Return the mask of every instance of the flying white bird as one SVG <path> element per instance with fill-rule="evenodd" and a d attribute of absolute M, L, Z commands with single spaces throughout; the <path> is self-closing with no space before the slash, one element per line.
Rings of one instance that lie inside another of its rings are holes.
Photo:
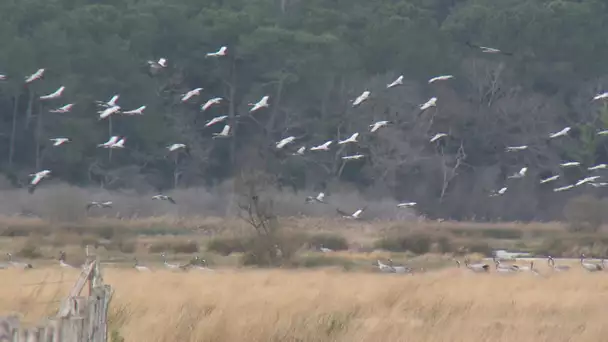
<path fill-rule="evenodd" d="M 436 106 L 437 98 L 435 97 L 433 97 L 430 99 L 425 103 L 421 105 L 420 106 L 420 110 L 423 111 L 431 107 L 435 107 Z"/>
<path fill-rule="evenodd" d="M 608 165 L 604 164 L 599 164 L 588 168 L 589 171 L 597 170 L 602 169 L 606 169 L 608 166 Z"/>
<path fill-rule="evenodd" d="M 541 179 L 540 184 L 542 184 L 554 181 L 560 178 L 560 175 L 554 175 L 556 176 L 552 176 L 544 179 Z"/>
<path fill-rule="evenodd" d="M 168 201 L 173 204 L 177 204 L 176 203 L 172 197 L 165 195 L 160 194 L 152 197 L 153 200 L 161 200 Z"/>
<path fill-rule="evenodd" d="M 218 138 L 224 138 L 229 136 L 230 129 L 230 125 L 225 125 L 221 132 L 219 133 L 213 133 L 213 139 Z"/>
<path fill-rule="evenodd" d="M 452 75 L 441 75 L 443 76 L 439 76 L 431 78 L 428 82 L 429 84 L 433 83 L 437 81 L 441 81 L 448 80 L 454 78 L 454 76 Z"/>
<path fill-rule="evenodd" d="M 430 141 L 431 143 L 436 141 L 444 137 L 448 136 L 447 134 L 443 133 L 439 133 L 437 134 L 430 139 Z"/>
<path fill-rule="evenodd" d="M 175 143 L 171 145 L 166 147 L 169 151 L 170 152 L 171 152 L 175 151 L 179 149 L 186 148 L 186 145 L 181 143 Z"/>
<path fill-rule="evenodd" d="M 306 148 L 307 147 L 303 146 L 301 147 L 294 153 L 291 155 L 303 155 L 306 149 Z"/>
<path fill-rule="evenodd" d="M 608 135 L 608 130 L 603 130 L 598 132 L 597 131 L 597 135 Z"/>
<path fill-rule="evenodd" d="M 565 127 L 565 128 L 558 132 L 552 133 L 549 136 L 549 138 L 555 138 L 563 136 L 566 136 L 571 129 L 571 127 Z"/>
<path fill-rule="evenodd" d="M 7 76 L 2 74 L 0 74 L 0 81 L 2 81 L 7 80 Z"/>
<path fill-rule="evenodd" d="M 579 186 L 586 183 L 592 182 L 601 177 L 599 176 L 590 176 L 592 177 L 587 177 L 576 182 L 575 186 Z"/>
<path fill-rule="evenodd" d="M 509 146 L 505 148 L 505 151 L 508 152 L 513 152 L 525 150 L 529 147 L 527 145 L 523 145 L 521 146 Z"/>
<path fill-rule="evenodd" d="M 48 112 L 55 113 L 67 113 L 71 111 L 74 105 L 75 104 L 67 104 L 63 106 L 56 109 L 51 110 Z"/>
<path fill-rule="evenodd" d="M 338 213 L 342 215 L 343 218 L 354 219 L 360 219 L 361 214 L 363 213 L 366 208 L 363 208 L 359 209 L 352 214 L 348 214 L 338 209 L 336 209 Z"/>
<path fill-rule="evenodd" d="M 519 172 L 514 174 L 514 175 L 507 177 L 512 179 L 523 178 L 525 176 L 528 169 L 527 167 L 523 167 Z"/>
<path fill-rule="evenodd" d="M 375 132 L 380 128 L 384 126 L 386 126 L 391 122 L 389 121 L 379 121 L 372 124 L 368 126 L 371 128 L 370 131 L 371 133 Z"/>
<path fill-rule="evenodd" d="M 608 92 L 604 92 L 604 93 L 597 94 L 597 95 L 593 97 L 592 101 L 601 100 L 608 98 Z"/>
<path fill-rule="evenodd" d="M 507 187 L 504 187 L 500 189 L 494 193 L 489 196 L 493 197 L 502 195 L 507 191 Z"/>
<path fill-rule="evenodd" d="M 124 146 L 126 138 L 121 138 L 120 140 L 113 144 L 109 146 L 108 147 L 108 148 L 113 149 L 119 149 L 124 148 Z"/>
<path fill-rule="evenodd" d="M 588 183 L 594 187 L 598 188 L 599 187 L 604 187 L 608 186 L 608 183 L 604 182 L 600 182 L 602 183 Z"/>
<path fill-rule="evenodd" d="M 55 99 L 61 97 L 66 87 L 62 86 L 59 88 L 54 92 L 50 94 L 42 96 L 39 97 L 40 100 L 44 100 Z"/>
<path fill-rule="evenodd" d="M 290 137 L 285 138 L 276 143 L 276 147 L 277 149 L 281 149 L 288 144 L 293 142 L 296 138 L 294 136 L 290 136 Z"/>
<path fill-rule="evenodd" d="M 479 48 L 483 53 L 496 54 L 513 55 L 513 53 L 509 52 L 504 52 L 498 49 L 494 48 L 476 45 L 473 44 L 467 41 L 466 44 L 467 45 L 474 48 Z"/>
<path fill-rule="evenodd" d="M 181 102 L 185 102 L 195 96 L 198 96 L 203 89 L 204 88 L 196 88 L 192 90 L 191 90 L 186 93 L 182 95 Z"/>
<path fill-rule="evenodd" d="M 386 88 L 388 89 L 401 85 L 403 85 L 403 75 L 401 75 L 394 81 L 392 83 L 388 84 Z"/>
<path fill-rule="evenodd" d="M 114 105 L 116 106 L 106 108 L 105 110 L 97 112 L 101 115 L 99 115 L 99 120 L 105 119 L 111 115 L 119 112 L 121 108 L 120 106 Z"/>
<path fill-rule="evenodd" d="M 309 196 L 306 198 L 306 202 L 309 203 L 316 201 L 316 202 L 325 203 L 324 201 L 325 195 L 323 192 L 321 192 L 315 197 Z"/>
<path fill-rule="evenodd" d="M 29 76 L 25 77 L 25 83 L 30 83 L 43 77 L 45 70 L 44 68 L 40 68 L 42 69 L 38 69 L 36 72 Z"/>
<path fill-rule="evenodd" d="M 204 111 L 205 111 L 212 106 L 220 103 L 223 99 L 221 97 L 217 97 L 215 98 L 209 99 L 206 103 L 201 106 L 201 110 Z"/>
<path fill-rule="evenodd" d="M 89 209 L 93 207 L 100 208 L 112 208 L 113 201 L 98 202 L 94 201 L 93 202 L 89 202 L 86 206 L 86 211 L 91 210 Z"/>
<path fill-rule="evenodd" d="M 269 107 L 269 102 L 268 104 L 269 96 L 267 95 L 265 96 L 263 96 L 261 100 L 260 100 L 256 103 L 255 104 L 249 103 L 250 106 L 253 106 L 250 110 L 249 112 L 252 113 L 260 109 L 265 107 Z"/>
<path fill-rule="evenodd" d="M 167 61 L 165 58 L 161 58 L 157 61 L 153 61 L 151 60 L 147 62 L 152 68 L 157 69 L 166 68 L 167 66 Z"/>
<path fill-rule="evenodd" d="M 571 167 L 580 166 L 580 162 L 568 162 L 564 163 L 560 163 L 560 166 L 565 168 L 567 167 Z"/>
<path fill-rule="evenodd" d="M 558 188 L 553 189 L 554 192 L 559 192 L 569 190 L 575 187 L 575 185 L 568 185 L 566 186 L 565 186 Z"/>
<path fill-rule="evenodd" d="M 55 142 L 52 145 L 56 147 L 68 142 L 71 142 L 71 139 L 69 138 L 62 137 L 58 138 L 52 138 L 48 140 Z"/>
<path fill-rule="evenodd" d="M 36 173 L 28 175 L 34 178 L 30 181 L 30 185 L 27 191 L 31 194 L 34 192 L 37 186 L 43 179 L 49 177 L 52 171 L 48 170 L 43 170 Z"/>
<path fill-rule="evenodd" d="M 356 154 L 358 155 L 344 156 L 341 158 L 344 160 L 357 160 L 365 157 L 365 155 L 360 154 Z"/>
<path fill-rule="evenodd" d="M 128 111 L 122 112 L 122 114 L 127 115 L 143 115 L 143 111 L 147 108 L 146 107 L 145 105 L 140 107 L 139 108 Z"/>
<path fill-rule="evenodd" d="M 344 140 L 339 141 L 338 144 L 340 145 L 350 143 L 354 143 L 358 142 L 357 138 L 359 135 L 359 133 L 354 133 L 348 138 Z"/>
<path fill-rule="evenodd" d="M 333 141 L 332 142 L 331 140 L 326 142 L 321 145 L 315 146 L 311 148 L 310 147 L 310 151 L 316 151 L 320 150 L 327 151 L 329 150 L 329 146 L 331 145 Z"/>
<path fill-rule="evenodd" d="M 120 95 L 116 94 L 115 96 L 114 94 L 110 100 L 106 102 L 102 101 L 96 101 L 97 104 L 102 107 L 108 108 L 116 106 L 118 101 L 120 97 Z"/>
<path fill-rule="evenodd" d="M 98 144 L 97 146 L 99 147 L 108 148 L 118 142 L 118 141 L 120 137 L 118 136 L 112 136 L 108 141 L 102 144 Z"/>
<path fill-rule="evenodd" d="M 208 127 L 215 124 L 223 121 L 227 119 L 229 117 L 226 115 L 222 115 L 224 116 L 220 116 L 212 118 L 212 119 L 205 124 L 205 127 Z"/>
<path fill-rule="evenodd" d="M 413 207 L 418 203 L 414 202 L 404 202 L 397 204 L 398 209 L 399 208 L 406 208 Z"/>
<path fill-rule="evenodd" d="M 370 94 L 371 94 L 370 91 L 365 91 L 355 99 L 352 104 L 353 107 L 357 107 L 358 106 L 369 98 Z"/>
<path fill-rule="evenodd" d="M 222 46 L 217 52 L 208 53 L 207 52 L 206 57 L 216 57 L 225 56 L 227 53 L 227 48 L 226 46 Z"/>

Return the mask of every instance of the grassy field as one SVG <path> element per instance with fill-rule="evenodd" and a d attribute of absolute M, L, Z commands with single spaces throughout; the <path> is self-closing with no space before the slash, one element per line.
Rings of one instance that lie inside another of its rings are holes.
<path fill-rule="evenodd" d="M 602 341 L 608 334 L 608 327 L 604 322 L 608 292 L 608 273 L 588 274 L 576 267 L 568 273 L 554 274 L 540 264 L 541 277 L 526 273 L 513 275 L 477 274 L 453 267 L 434 272 L 408 276 L 371 273 L 349 273 L 331 269 L 317 270 L 245 270 L 221 269 L 207 273 L 193 270 L 187 273 L 172 273 L 162 270 L 145 274 L 131 269 L 104 268 L 105 281 L 114 287 L 115 292 L 110 311 L 110 333 L 127 341 L 347 341 L 517 341 L 521 342 Z M 51 267 L 26 271 L 12 270 L 3 271 L 0 287 L 0 316 L 14 311 L 21 313 L 25 321 L 34 323 L 42 316 L 52 314 L 78 272 Z M 33 285 L 42 282 L 46 285 Z"/>

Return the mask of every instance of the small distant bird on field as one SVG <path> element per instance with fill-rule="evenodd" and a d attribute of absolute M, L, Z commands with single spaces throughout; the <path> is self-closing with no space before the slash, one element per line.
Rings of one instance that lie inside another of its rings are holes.
<path fill-rule="evenodd" d="M 333 252 L 333 250 L 325 247 L 322 245 L 320 245 L 319 250 L 324 253 L 328 253 Z"/>
<path fill-rule="evenodd" d="M 86 205 L 86 209 L 87 211 L 94 207 L 99 208 L 112 208 L 113 201 L 98 202 L 94 201 L 92 202 L 91 202 Z"/>
<path fill-rule="evenodd" d="M 54 113 L 67 113 L 71 111 L 74 105 L 75 104 L 67 104 L 63 106 L 56 109 L 50 110 L 49 111 L 49 112 Z"/>
<path fill-rule="evenodd" d="M 388 89 L 401 85 L 403 85 L 403 75 L 400 75 L 396 80 L 389 84 L 387 84 L 386 88 Z"/>
<path fill-rule="evenodd" d="M 329 147 L 332 143 L 334 141 L 330 140 L 320 145 L 316 146 L 310 148 L 310 151 L 329 151 Z"/>
<path fill-rule="evenodd" d="M 145 105 L 141 106 L 139 108 L 128 111 L 121 112 L 123 113 L 121 114 L 128 115 L 143 115 L 143 111 L 147 108 L 146 107 Z"/>
<path fill-rule="evenodd" d="M 217 97 L 215 98 L 209 99 L 206 103 L 201 106 L 201 110 L 204 111 L 205 111 L 211 107 L 211 106 L 219 104 L 223 100 L 221 97 Z"/>
<path fill-rule="evenodd" d="M 492 197 L 503 195 L 507 190 L 507 187 L 504 187 L 502 188 L 490 195 Z"/>
<path fill-rule="evenodd" d="M 507 177 L 511 179 L 523 178 L 526 174 L 528 169 L 527 167 L 523 167 L 520 171 L 511 176 Z"/>
<path fill-rule="evenodd" d="M 305 146 L 301 146 L 295 153 L 292 153 L 292 155 L 303 155 L 306 149 L 306 147 Z"/>
<path fill-rule="evenodd" d="M 397 204 L 398 209 L 399 208 L 408 208 L 416 206 L 417 203 L 415 202 L 404 202 Z"/>
<path fill-rule="evenodd" d="M 568 135 L 568 133 L 571 129 L 571 127 L 566 127 L 561 130 L 557 132 L 553 133 L 550 134 L 549 137 L 551 139 Z"/>
<path fill-rule="evenodd" d="M 113 95 L 110 100 L 106 102 L 102 101 L 96 101 L 97 104 L 102 107 L 107 108 L 113 107 L 117 106 L 117 101 L 119 100 L 120 96 L 119 94 L 115 94 L 117 95 Z"/>
<path fill-rule="evenodd" d="M 153 200 L 160 200 L 167 201 L 173 204 L 177 204 L 176 203 L 172 197 L 165 195 L 159 194 L 152 197 Z"/>
<path fill-rule="evenodd" d="M 209 127 L 215 124 L 226 120 L 229 117 L 226 115 L 221 116 L 215 117 L 208 121 L 205 125 L 205 127 Z"/>
<path fill-rule="evenodd" d="M 602 264 L 585 262 L 585 254 L 581 254 L 580 259 L 581 266 L 585 269 L 590 272 L 602 271 L 604 268 Z"/>
<path fill-rule="evenodd" d="M 581 165 L 581 163 L 579 162 L 566 162 L 564 163 L 560 163 L 560 167 L 566 168 L 569 167 L 576 167 Z"/>
<path fill-rule="evenodd" d="M 352 104 L 353 107 L 357 107 L 358 106 L 368 99 L 371 93 L 369 92 L 371 91 L 365 91 L 355 99 Z"/>
<path fill-rule="evenodd" d="M 116 106 L 109 107 L 102 111 L 99 111 L 99 120 L 105 119 L 106 118 L 112 115 L 120 112 L 121 107 L 116 105 Z"/>
<path fill-rule="evenodd" d="M 61 97 L 66 87 L 62 86 L 61 87 L 57 89 L 57 90 L 50 94 L 41 96 L 38 98 L 41 100 L 46 100 L 55 99 Z"/>
<path fill-rule="evenodd" d="M 443 75 L 441 76 L 434 77 L 430 79 L 429 79 L 428 83 L 430 84 L 435 82 L 437 81 L 441 81 L 448 80 L 454 78 L 454 76 L 452 75 Z"/>
<path fill-rule="evenodd" d="M 250 103 L 247 105 L 252 106 L 252 107 L 249 112 L 252 113 L 259 110 L 259 109 L 269 107 L 269 102 L 268 104 L 269 98 L 269 97 L 270 96 L 266 95 L 256 103 Z"/>
<path fill-rule="evenodd" d="M 359 135 L 359 133 L 354 133 L 348 138 L 344 140 L 338 142 L 339 145 L 350 143 L 354 143 L 358 142 L 357 139 Z"/>
<path fill-rule="evenodd" d="M 182 95 L 181 102 L 185 102 L 194 97 L 200 95 L 200 92 L 204 89 L 202 88 L 196 88 L 192 90 L 191 90 L 186 93 Z"/>
<path fill-rule="evenodd" d="M 6 253 L 8 260 L 9 265 L 12 267 L 20 269 L 31 269 L 33 268 L 32 264 L 28 263 L 19 262 L 14 260 L 11 253 Z"/>
<path fill-rule="evenodd" d="M 118 136 L 112 136 L 107 142 L 100 144 L 96 145 L 99 147 L 108 148 L 117 143 L 120 137 Z"/>
<path fill-rule="evenodd" d="M 55 142 L 53 144 L 54 148 L 55 147 L 59 146 L 68 142 L 71 142 L 71 139 L 69 138 L 62 137 L 58 138 L 52 138 L 48 140 Z"/>
<path fill-rule="evenodd" d="M 225 56 L 227 53 L 227 47 L 225 46 L 221 46 L 219 50 L 215 52 L 208 53 L 207 52 L 206 57 L 218 57 Z"/>
<path fill-rule="evenodd" d="M 540 180 L 540 184 L 542 184 L 554 181 L 561 177 L 559 176 L 561 175 L 554 175 L 556 176 L 551 176 Z"/>
<path fill-rule="evenodd" d="M 432 143 L 444 137 L 448 136 L 448 134 L 444 133 L 439 133 L 437 134 L 430 139 L 431 144 Z"/>
<path fill-rule="evenodd" d="M 370 131 L 371 133 L 375 132 L 380 128 L 388 125 L 389 123 L 390 125 L 390 121 L 379 121 L 372 124 L 368 126 L 371 128 Z"/>
<path fill-rule="evenodd" d="M 362 214 L 366 208 L 366 207 L 359 209 L 352 214 L 349 214 L 341 210 L 336 208 L 336 210 L 343 218 L 352 219 L 356 219 L 354 220 L 360 219 Z"/>
<path fill-rule="evenodd" d="M 175 143 L 171 145 L 166 147 L 169 151 L 170 152 L 176 151 L 177 150 L 186 148 L 186 145 L 181 143 Z"/>
<path fill-rule="evenodd" d="M 29 189 L 28 187 L 28 193 L 33 194 L 36 188 L 40 183 L 42 180 L 50 176 L 51 172 L 50 170 L 43 170 L 29 175 L 29 176 L 34 178 L 30 181 Z"/>
<path fill-rule="evenodd" d="M 569 185 L 565 186 L 553 189 L 554 192 L 559 192 L 569 190 L 575 187 L 575 185 Z"/>
<path fill-rule="evenodd" d="M 505 151 L 508 152 L 513 152 L 520 151 L 528 149 L 528 147 L 527 145 L 524 145 L 520 146 L 509 146 L 505 148 Z"/>
<path fill-rule="evenodd" d="M 230 136 L 230 125 L 225 125 L 221 132 L 219 133 L 213 133 L 212 139 L 219 138 L 225 138 Z"/>
<path fill-rule="evenodd" d="M 43 77 L 45 70 L 46 69 L 43 68 L 39 69 L 34 73 L 29 76 L 25 77 L 25 83 L 28 84 Z"/>
<path fill-rule="evenodd" d="M 306 199 L 306 203 L 317 202 L 322 203 L 326 203 L 324 200 L 325 196 L 324 192 L 320 192 L 316 197 L 308 196 Z"/>
<path fill-rule="evenodd" d="M 66 254 L 64 251 L 60 251 L 59 254 L 59 262 L 61 267 L 64 268 L 73 269 L 78 267 L 76 267 L 67 263 L 66 262 Z"/>
<path fill-rule="evenodd" d="M 365 155 L 361 154 L 355 154 L 357 155 L 343 156 L 342 159 L 347 161 L 350 160 L 357 160 L 361 159 L 365 157 Z"/>
<path fill-rule="evenodd" d="M 606 169 L 608 166 L 608 165 L 604 164 L 599 164 L 588 168 L 589 171 L 592 171 L 602 169 Z"/>
<path fill-rule="evenodd" d="M 290 136 L 290 137 L 285 138 L 276 143 L 276 147 L 277 149 L 281 149 L 287 145 L 291 143 L 296 139 L 294 136 Z"/>
<path fill-rule="evenodd" d="M 421 105 L 420 104 L 420 109 L 421 111 L 425 111 L 427 109 L 432 107 L 436 107 L 437 98 L 436 97 L 432 97 L 432 98 L 428 100 L 428 101 Z"/>

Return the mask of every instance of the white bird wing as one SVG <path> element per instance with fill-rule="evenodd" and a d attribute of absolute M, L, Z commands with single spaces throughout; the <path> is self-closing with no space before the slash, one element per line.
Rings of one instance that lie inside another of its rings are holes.
<path fill-rule="evenodd" d="M 229 125 L 225 125 L 221 133 L 221 135 L 225 135 L 224 136 L 229 134 L 230 128 L 230 126 Z"/>

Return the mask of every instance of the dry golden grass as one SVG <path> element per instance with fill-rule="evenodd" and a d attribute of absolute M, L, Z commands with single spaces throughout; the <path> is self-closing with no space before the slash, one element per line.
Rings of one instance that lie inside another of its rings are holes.
<path fill-rule="evenodd" d="M 604 319 L 608 297 L 608 273 L 586 274 L 577 267 L 568 273 L 554 274 L 541 268 L 546 277 L 536 277 L 530 274 L 505 275 L 493 274 L 481 275 L 454 268 L 436 272 L 409 276 L 362 273 L 347 273 L 331 270 L 309 271 L 261 270 L 221 270 L 211 273 L 196 272 L 176 273 L 157 271 L 148 274 L 129 269 L 105 268 L 105 280 L 116 289 L 110 312 L 111 330 L 116 331 L 127 341 L 366 341 L 494 341 L 540 342 L 545 341 L 603 341 L 608 334 Z M 53 302 L 66 293 L 78 273 L 55 268 L 27 271 L 1 270 L 3 282 L 0 286 L 0 316 L 12 311 L 24 312 L 26 321 L 33 322 L 58 306 Z M 49 282 L 63 280 L 68 282 L 38 286 L 21 286 L 25 283 L 36 283 L 43 280 Z"/>

